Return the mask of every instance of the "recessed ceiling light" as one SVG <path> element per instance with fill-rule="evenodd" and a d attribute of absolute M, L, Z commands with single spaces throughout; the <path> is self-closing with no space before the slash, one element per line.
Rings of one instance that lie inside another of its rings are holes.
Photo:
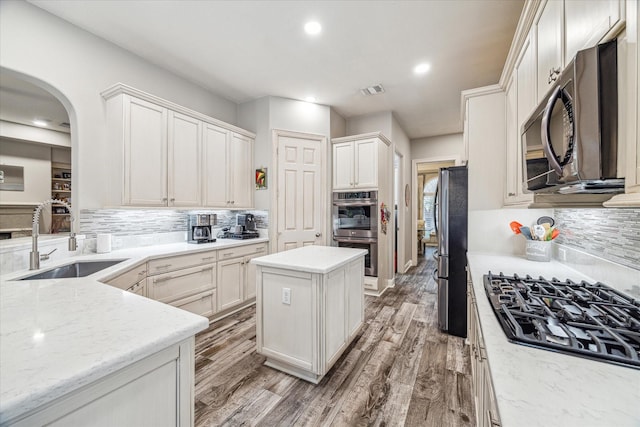
<path fill-rule="evenodd" d="M 316 102 L 316 98 L 313 96 L 308 96 L 304 98 L 305 101 L 310 103 L 314 103 Z"/>
<path fill-rule="evenodd" d="M 48 122 L 44 120 L 38 119 L 36 119 L 31 122 L 36 126 L 43 127 L 44 127 L 48 126 Z"/>
<path fill-rule="evenodd" d="M 320 24 L 321 23 L 319 23 L 315 21 L 311 21 L 311 22 L 306 23 L 304 27 L 306 33 L 310 35 L 316 35 L 320 33 L 322 28 Z"/>
<path fill-rule="evenodd" d="M 426 63 L 420 63 L 422 64 L 418 64 L 414 69 L 414 73 L 419 74 L 423 74 L 429 71 L 430 69 L 430 65 Z"/>

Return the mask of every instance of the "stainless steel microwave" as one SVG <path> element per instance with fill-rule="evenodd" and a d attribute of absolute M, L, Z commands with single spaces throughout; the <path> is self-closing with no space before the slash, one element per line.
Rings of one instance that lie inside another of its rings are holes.
<path fill-rule="evenodd" d="M 624 191 L 624 179 L 618 176 L 618 96 L 617 73 L 617 44 L 615 40 L 579 52 L 554 83 L 537 107 L 521 128 L 521 141 L 523 148 L 523 190 L 530 192 L 579 193 L 611 193 Z"/>

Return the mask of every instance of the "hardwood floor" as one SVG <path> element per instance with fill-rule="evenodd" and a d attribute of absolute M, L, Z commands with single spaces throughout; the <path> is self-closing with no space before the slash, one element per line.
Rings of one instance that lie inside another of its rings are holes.
<path fill-rule="evenodd" d="M 428 248 L 418 265 L 396 279 L 396 286 L 379 298 L 365 297 L 365 323 L 358 336 L 340 359 L 317 386 L 263 365 L 265 358 L 255 352 L 255 305 L 215 323 L 196 337 L 195 426 L 230 426 L 247 425 L 270 426 L 365 426 L 475 426 L 475 417 L 471 387 L 469 350 L 463 339 L 440 333 L 437 327 L 436 306 L 436 287 L 431 275 L 435 265 L 431 255 L 433 250 Z"/>

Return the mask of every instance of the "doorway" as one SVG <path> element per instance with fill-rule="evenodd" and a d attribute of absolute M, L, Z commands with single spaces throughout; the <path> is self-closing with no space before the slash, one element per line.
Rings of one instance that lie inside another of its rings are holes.
<path fill-rule="evenodd" d="M 272 193 L 272 204 L 275 234 L 270 252 L 278 252 L 314 244 L 326 245 L 327 204 L 326 195 L 326 160 L 327 140 L 325 136 L 280 130 L 273 130 L 273 151 L 276 181 L 275 189 Z"/>
<path fill-rule="evenodd" d="M 416 188 L 412 196 L 413 203 L 412 216 L 412 264 L 417 266 L 418 256 L 424 256 L 424 248 L 429 245 L 437 245 L 437 235 L 435 231 L 435 220 L 433 215 L 435 191 L 435 186 L 437 186 L 438 173 L 441 168 L 454 166 L 462 164 L 458 156 L 418 159 L 412 160 L 412 178 Z"/>

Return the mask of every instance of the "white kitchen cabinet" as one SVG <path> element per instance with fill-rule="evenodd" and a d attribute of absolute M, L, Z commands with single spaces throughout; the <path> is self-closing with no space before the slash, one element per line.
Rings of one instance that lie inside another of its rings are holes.
<path fill-rule="evenodd" d="M 507 85 L 505 110 L 506 116 L 506 172 L 504 206 L 527 205 L 533 201 L 533 197 L 523 192 L 522 148 L 520 134 L 522 126 L 536 106 L 535 82 L 536 78 L 535 48 L 531 32 L 524 44 L 519 57 L 516 62 L 512 77 Z"/>
<path fill-rule="evenodd" d="M 256 344 L 257 352 L 267 357 L 266 365 L 317 384 L 340 357 L 355 337 L 363 323 L 364 315 L 363 309 L 364 251 L 335 247 L 307 246 L 255 259 L 257 270 L 257 311 Z"/>
<path fill-rule="evenodd" d="M 253 169 L 253 139 L 207 123 L 204 128 L 203 147 L 204 194 L 204 206 L 211 207 L 240 208 L 250 208 L 253 204 L 253 190 L 252 185 Z"/>
<path fill-rule="evenodd" d="M 124 166 L 123 197 L 121 201 L 122 205 L 147 206 L 167 206 L 167 109 L 140 99 L 126 95 L 122 98 L 124 113 Z"/>
<path fill-rule="evenodd" d="M 202 122 L 186 115 L 170 111 L 168 118 L 168 128 L 169 132 L 168 143 L 168 180 L 167 184 L 168 190 L 168 206 L 181 207 L 200 206 L 202 198 L 201 187 L 201 150 Z"/>
<path fill-rule="evenodd" d="M 476 415 L 476 425 L 479 427 L 497 427 L 501 425 L 495 395 L 493 388 L 490 368 L 486 353 L 481 327 L 478 318 L 478 314 L 475 296 L 470 276 L 468 274 L 467 299 L 467 308 L 469 317 L 468 328 L 468 336 L 470 347 L 472 382 L 472 389 L 475 401 Z"/>
<path fill-rule="evenodd" d="M 378 138 L 365 137 L 364 139 L 357 139 L 349 141 L 345 141 L 346 138 L 341 138 L 334 140 L 333 149 L 333 190 L 352 189 L 369 189 L 378 187 L 378 145 L 380 142 Z"/>
<path fill-rule="evenodd" d="M 58 426 L 77 426 L 81 425 L 102 426 L 130 425 L 143 426 L 192 426 L 194 422 L 193 388 L 194 384 L 194 337 L 161 351 L 79 389 L 27 414 L 19 420 L 12 420 L 11 425 L 18 427 L 39 425 Z"/>
<path fill-rule="evenodd" d="M 117 84 L 101 93 L 107 103 L 107 124 L 110 145 L 108 153 L 112 170 L 109 178 L 108 204 L 116 206 L 167 207 L 202 207 L 249 208 L 253 206 L 253 144 L 255 134 L 122 84 Z"/>
<path fill-rule="evenodd" d="M 146 290 L 147 264 L 146 262 L 133 267 L 126 271 L 114 277 L 107 279 L 104 283 L 108 284 L 117 288 L 143 296 L 147 297 Z"/>
<path fill-rule="evenodd" d="M 256 244 L 229 249 L 221 250 L 219 255 L 220 259 L 218 266 L 218 311 L 229 309 L 255 297 L 255 266 L 250 265 L 250 259 L 267 254 L 267 244 Z"/>
<path fill-rule="evenodd" d="M 537 48 L 537 96 L 536 100 L 542 99 L 564 68 L 563 45 L 563 12 L 564 4 L 563 0 L 548 0 L 545 3 L 534 24 Z"/>
<path fill-rule="evenodd" d="M 569 63 L 578 51 L 588 47 L 596 45 L 607 33 L 610 29 L 620 22 L 624 14 L 624 1 L 618 0 L 565 0 L 564 5 L 565 37 L 565 64 Z"/>

